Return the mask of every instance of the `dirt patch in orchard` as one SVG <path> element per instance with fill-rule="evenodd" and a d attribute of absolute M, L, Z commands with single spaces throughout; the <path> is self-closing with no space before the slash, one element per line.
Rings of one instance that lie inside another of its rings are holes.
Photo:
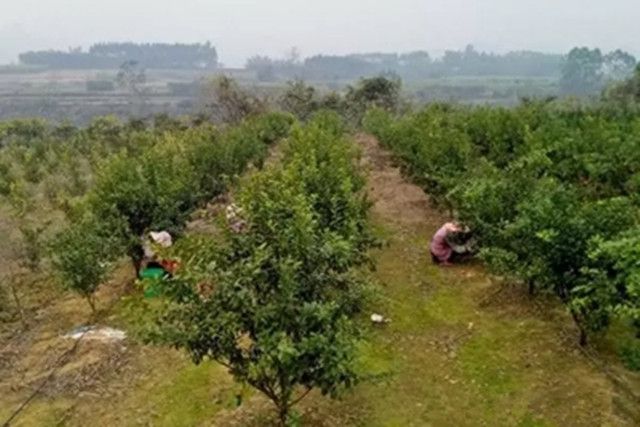
<path fill-rule="evenodd" d="M 433 215 L 428 198 L 421 188 L 407 182 L 402 176 L 400 169 L 392 165 L 390 154 L 385 151 L 381 150 L 376 139 L 369 135 L 362 134 L 357 137 L 358 144 L 363 148 L 362 164 L 369 171 L 368 180 L 368 193 L 374 204 L 373 208 L 374 214 L 379 215 L 383 220 L 400 225 L 420 225 L 426 222 L 437 222 L 442 215 Z"/>

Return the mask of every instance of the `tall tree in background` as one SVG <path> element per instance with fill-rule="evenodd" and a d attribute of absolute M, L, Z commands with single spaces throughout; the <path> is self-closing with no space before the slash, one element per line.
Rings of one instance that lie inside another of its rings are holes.
<path fill-rule="evenodd" d="M 618 50 L 611 52 L 604 56 L 603 70 L 605 77 L 609 80 L 619 81 L 620 80 L 626 79 L 633 75 L 637 62 L 635 57 L 628 53 L 618 49 Z"/>
<path fill-rule="evenodd" d="M 605 55 L 598 49 L 590 49 L 586 47 L 579 48 L 575 47 L 569 54 L 564 64 L 560 83 L 562 93 L 566 95 L 576 95 L 580 96 L 597 94 L 610 82 L 623 80 L 632 76 L 636 65 L 636 58 L 630 54 L 619 49 Z"/>
<path fill-rule="evenodd" d="M 221 76 L 205 82 L 202 88 L 201 95 L 201 108 L 204 114 L 211 120 L 215 122 L 228 123 L 237 123 L 253 114 L 259 113 L 265 110 L 265 104 L 263 100 L 253 95 L 242 89 L 238 83 L 232 78 L 225 76 Z"/>
<path fill-rule="evenodd" d="M 607 101 L 612 101 L 624 103 L 634 103 L 640 101 L 640 64 L 635 69 L 634 75 L 625 80 L 608 86 L 603 94 L 603 98 Z"/>
<path fill-rule="evenodd" d="M 272 82 L 276 80 L 275 67 L 275 61 L 266 56 L 256 55 L 247 60 L 245 67 L 247 69 L 256 72 L 256 78 L 261 82 Z"/>
<path fill-rule="evenodd" d="M 602 88 L 603 80 L 603 67 L 604 59 L 600 49 L 574 48 L 569 54 L 562 70 L 562 75 L 560 84 L 562 92 L 569 95 L 583 95 L 594 94 Z"/>
<path fill-rule="evenodd" d="M 279 99 L 279 103 L 282 109 L 295 115 L 302 120 L 308 119 L 318 108 L 318 103 L 316 99 L 316 89 L 312 86 L 308 86 L 301 80 L 288 82 L 287 89 Z"/>
<path fill-rule="evenodd" d="M 116 77 L 116 81 L 119 88 L 127 91 L 130 95 L 132 105 L 137 103 L 141 114 L 143 112 L 146 101 L 146 90 L 144 86 L 146 82 L 146 71 L 140 67 L 138 61 L 127 61 L 122 64 Z"/>
<path fill-rule="evenodd" d="M 375 107 L 390 111 L 396 111 L 400 104 L 401 86 L 402 88 L 401 80 L 394 76 L 384 77 L 386 76 L 377 76 L 379 77 L 361 79 L 357 85 L 348 87 L 345 97 L 345 101 L 349 107 L 347 115 L 354 123 L 359 123 L 368 109 Z"/>

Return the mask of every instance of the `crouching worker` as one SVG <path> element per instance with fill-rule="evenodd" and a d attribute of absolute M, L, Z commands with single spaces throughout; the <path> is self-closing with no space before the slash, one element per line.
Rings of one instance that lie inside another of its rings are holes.
<path fill-rule="evenodd" d="M 442 265 L 447 266 L 465 259 L 471 255 L 470 240 L 470 234 L 468 229 L 456 223 L 448 222 L 443 225 L 435 234 L 432 239 L 430 246 L 430 250 L 433 262 Z"/>
<path fill-rule="evenodd" d="M 143 243 L 143 250 L 144 254 L 139 269 L 139 276 L 142 278 L 151 278 L 172 277 L 179 264 L 174 260 L 164 259 L 159 256 L 158 251 L 171 247 L 173 243 L 171 235 L 165 231 L 161 232 L 150 232 L 147 238 Z"/>

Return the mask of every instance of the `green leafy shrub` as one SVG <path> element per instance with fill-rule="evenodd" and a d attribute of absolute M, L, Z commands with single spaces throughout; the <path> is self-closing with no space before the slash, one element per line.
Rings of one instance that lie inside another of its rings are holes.
<path fill-rule="evenodd" d="M 317 99 L 316 89 L 312 86 L 307 85 L 301 80 L 287 82 L 287 88 L 280 98 L 279 103 L 280 107 L 285 111 L 295 115 L 300 120 L 307 120 L 319 107 L 319 102 Z"/>
<path fill-rule="evenodd" d="M 359 333 L 351 318 L 362 309 L 364 284 L 353 273 L 353 268 L 365 262 L 370 240 L 366 220 L 368 205 L 362 193 L 364 180 L 355 167 L 356 152 L 338 130 L 341 126 L 336 116 L 322 115 L 303 128 L 295 128 L 286 147 L 282 164 L 253 175 L 243 181 L 236 200 L 247 229 L 235 230 L 227 224 L 224 242 L 215 247 L 203 243 L 187 246 L 186 264 L 167 289 L 167 307 L 159 321 L 154 339 L 187 349 L 196 363 L 210 358 L 226 365 L 237 380 L 248 383 L 265 394 L 277 407 L 282 424 L 288 419 L 291 408 L 313 388 L 334 397 L 341 389 L 352 386 L 357 378 L 354 368 L 355 345 Z"/>
<path fill-rule="evenodd" d="M 207 201 L 224 191 L 227 182 L 243 172 L 252 163 L 261 165 L 267 154 L 267 145 L 287 134 L 291 121 L 290 117 L 282 115 L 268 115 L 249 120 L 220 133 L 207 123 L 188 130 L 176 129 L 156 135 L 153 142 L 148 144 L 141 154 L 132 156 L 130 151 L 124 151 L 111 157 L 97 172 L 94 185 L 87 198 L 88 208 L 97 218 L 106 219 L 114 218 L 125 223 L 130 241 L 128 252 L 137 270 L 141 255 L 140 237 L 146 232 L 153 229 L 164 229 L 176 234 L 180 233 L 190 214 L 198 205 Z"/>
<path fill-rule="evenodd" d="M 19 264 L 35 271 L 43 254 L 41 247 L 50 236 L 41 233 L 43 225 L 52 220 L 51 230 L 63 230 L 53 239 L 52 248 L 70 249 L 66 255 L 54 250 L 47 254 L 58 261 L 51 263 L 67 287 L 79 290 L 89 301 L 95 289 L 108 274 L 108 268 L 96 260 L 105 256 L 97 242 L 108 238 L 111 231 L 118 234 L 117 257 L 128 253 L 137 269 L 141 254 L 140 237 L 149 230 L 163 228 L 179 235 L 193 210 L 218 195 L 251 165 L 261 166 L 268 153 L 268 146 L 287 135 L 293 122 L 291 115 L 278 113 L 251 117 L 233 126 L 220 130 L 204 122 L 195 125 L 185 120 L 162 116 L 154 117 L 153 121 L 135 120 L 124 122 L 109 116 L 94 119 L 86 128 L 77 128 L 67 123 L 56 125 L 37 120 L 15 120 L 0 123 L 0 191 L 3 201 L 13 209 L 7 211 L 23 233 L 23 245 L 16 244 Z M 87 247 L 83 249 L 81 237 L 87 234 Z M 85 217 L 92 218 L 93 225 L 85 224 Z M 97 224 L 102 224 L 106 231 L 99 233 Z M 118 230 L 109 230 L 113 223 L 118 225 Z"/>
<path fill-rule="evenodd" d="M 378 77 L 366 78 L 361 79 L 355 86 L 349 86 L 345 95 L 342 109 L 345 117 L 349 120 L 351 124 L 360 125 L 367 111 L 372 108 L 379 108 L 391 112 L 397 112 L 400 106 L 400 97 L 402 85 L 400 79 L 391 77 L 379 76 Z"/>
<path fill-rule="evenodd" d="M 122 241 L 122 237 L 120 225 L 115 223 L 107 224 L 94 218 L 86 218 L 79 222 L 75 223 L 67 229 L 57 235 L 53 240 L 51 245 L 52 261 L 62 283 L 65 287 L 78 293 L 84 297 L 94 313 L 96 311 L 94 294 L 98 287 L 107 279 L 112 262 L 117 258 Z"/>
<path fill-rule="evenodd" d="M 586 333 L 604 330 L 615 316 L 637 321 L 638 295 L 634 286 L 635 266 L 631 260 L 638 257 L 630 248 L 638 246 L 633 236 L 624 233 L 635 228 L 638 222 L 638 198 L 635 189 L 640 166 L 637 143 L 640 133 L 636 116 L 630 112 L 606 107 L 560 110 L 549 104 L 528 102 L 514 109 L 453 107 L 446 105 L 429 106 L 420 112 L 395 119 L 379 110 L 370 111 L 364 122 L 366 128 L 380 138 L 383 144 L 393 151 L 405 171 L 435 199 L 451 209 L 459 219 L 472 227 L 481 247 L 480 254 L 492 271 L 527 285 L 532 292 L 536 289 L 555 294 L 566 306 L 580 328 L 582 342 L 586 341 Z"/>
<path fill-rule="evenodd" d="M 600 307 L 604 306 L 606 314 L 616 314 L 631 320 L 640 336 L 640 268 L 638 261 L 640 254 L 640 231 L 637 227 L 611 237 L 599 236 L 591 241 L 589 254 L 590 264 L 584 271 L 588 279 L 577 291 L 577 295 L 582 304 L 591 307 L 595 305 Z"/>
<path fill-rule="evenodd" d="M 162 143 L 157 145 L 139 157 L 130 157 L 126 155 L 116 155 L 98 171 L 95 184 L 89 196 L 89 202 L 91 209 L 98 218 L 108 218 L 113 216 L 125 219 L 132 236 L 141 236 L 149 227 L 160 228 L 173 228 L 184 221 L 186 215 L 195 202 L 192 183 L 193 171 L 188 162 L 181 154 L 181 148 L 170 136 Z"/>
<path fill-rule="evenodd" d="M 11 189 L 11 185 L 14 179 L 12 175 L 11 168 L 9 164 L 4 162 L 0 162 L 0 195 L 7 196 L 10 194 Z"/>
<path fill-rule="evenodd" d="M 445 196 L 465 173 L 474 154 L 474 149 L 470 137 L 462 130 L 452 125 L 447 109 L 439 105 L 435 105 L 415 114 L 401 119 L 385 128 L 381 124 L 375 125 L 371 117 L 365 122 L 376 127 L 370 130 L 382 139 L 383 144 L 395 152 L 402 163 L 406 172 L 420 185 L 428 192 L 432 194 L 437 202 L 444 202 Z"/>
<path fill-rule="evenodd" d="M 268 113 L 255 117 L 249 121 L 250 125 L 255 127 L 255 131 L 262 142 L 268 145 L 272 144 L 288 135 L 295 120 L 290 114 L 280 113 L 274 112 L 276 113 Z"/>
<path fill-rule="evenodd" d="M 623 362 L 628 369 L 635 371 L 640 371 L 640 344 L 638 341 L 624 345 L 620 350 L 620 356 Z"/>

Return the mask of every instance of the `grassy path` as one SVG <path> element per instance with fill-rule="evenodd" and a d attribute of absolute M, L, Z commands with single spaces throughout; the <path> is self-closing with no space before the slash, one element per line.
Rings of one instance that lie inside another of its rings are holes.
<path fill-rule="evenodd" d="M 357 137 L 364 150 L 364 160 L 370 171 L 370 193 L 374 203 L 374 221 L 383 231 L 389 244 L 379 252 L 376 276 L 382 286 L 386 314 L 393 322 L 381 330 L 373 330 L 373 340 L 366 350 L 365 365 L 376 374 L 376 380 L 363 384 L 339 406 L 344 413 L 352 415 L 350 423 L 368 426 L 616 426 L 634 424 L 618 414 L 614 404 L 615 388 L 608 378 L 574 347 L 573 338 L 562 331 L 570 326 L 563 312 L 550 302 L 542 309 L 517 288 L 501 288 L 492 284 L 479 266 L 459 266 L 447 270 L 431 265 L 427 247 L 428 239 L 444 220 L 431 206 L 421 189 L 406 182 L 373 137 L 361 135 Z"/>

